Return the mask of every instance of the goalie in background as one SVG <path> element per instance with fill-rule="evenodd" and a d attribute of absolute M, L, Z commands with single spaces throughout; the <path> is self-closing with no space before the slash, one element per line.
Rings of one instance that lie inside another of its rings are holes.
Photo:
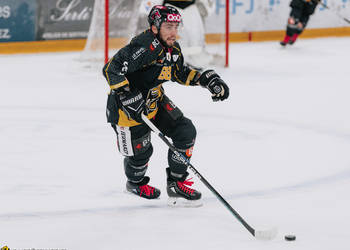
<path fill-rule="evenodd" d="M 292 45 L 293 44 L 294 44 L 300 34 L 302 33 L 306 26 L 308 22 L 310 17 L 314 12 L 319 2 L 319 0 L 292 0 L 290 4 L 290 6 L 292 9 L 288 21 L 286 33 L 284 40 L 279 43 L 283 46 L 285 46 L 288 44 Z"/>

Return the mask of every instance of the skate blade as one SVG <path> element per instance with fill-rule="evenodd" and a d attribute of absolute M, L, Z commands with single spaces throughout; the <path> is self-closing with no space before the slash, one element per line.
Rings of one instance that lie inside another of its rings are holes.
<path fill-rule="evenodd" d="M 169 197 L 168 200 L 168 206 L 173 207 L 199 207 L 203 205 L 202 201 L 200 200 L 188 200 L 183 198 L 175 197 Z"/>

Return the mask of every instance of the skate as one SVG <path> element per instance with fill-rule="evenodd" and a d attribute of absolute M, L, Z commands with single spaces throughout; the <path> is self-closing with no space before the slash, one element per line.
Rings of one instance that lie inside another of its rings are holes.
<path fill-rule="evenodd" d="M 283 41 L 280 42 L 280 45 L 284 47 L 285 46 L 289 43 L 291 37 L 286 35 Z"/>
<path fill-rule="evenodd" d="M 280 41 L 280 45 L 282 46 L 286 46 L 287 43 L 283 41 Z"/>
<path fill-rule="evenodd" d="M 293 45 L 297 39 L 299 35 L 298 34 L 294 34 L 288 42 L 289 45 Z"/>
<path fill-rule="evenodd" d="M 147 199 L 157 199 L 160 195 L 160 190 L 156 188 L 149 185 L 148 184 L 149 180 L 150 182 L 150 178 L 147 176 L 145 176 L 142 181 L 138 183 L 134 183 L 130 181 L 127 181 L 126 186 L 126 190 L 131 193 Z"/>
<path fill-rule="evenodd" d="M 171 173 L 169 168 L 166 169 L 167 177 L 167 193 L 169 197 L 168 200 L 168 205 L 172 207 L 197 207 L 202 206 L 201 197 L 201 193 L 196 190 L 187 186 L 191 186 L 194 182 L 189 179 L 185 180 L 189 173 L 184 174 L 180 177 L 176 177 Z"/>

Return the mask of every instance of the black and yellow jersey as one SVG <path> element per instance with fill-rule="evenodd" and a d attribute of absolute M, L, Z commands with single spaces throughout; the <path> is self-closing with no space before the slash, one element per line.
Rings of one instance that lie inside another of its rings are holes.
<path fill-rule="evenodd" d="M 137 90 L 141 92 L 148 106 L 149 118 L 152 118 L 157 113 L 157 101 L 161 99 L 164 91 L 161 85 L 165 82 L 170 81 L 179 83 L 183 85 L 197 85 L 197 81 L 200 73 L 184 64 L 184 59 L 179 44 L 175 43 L 173 47 L 164 47 L 153 33 L 148 29 L 139 35 L 133 38 L 130 43 L 118 51 L 103 68 L 103 73 L 109 85 L 111 90 L 117 90 L 121 88 L 129 87 L 131 91 Z M 129 120 L 122 110 L 118 110 L 118 126 L 134 126 L 140 124 L 133 120 Z"/>

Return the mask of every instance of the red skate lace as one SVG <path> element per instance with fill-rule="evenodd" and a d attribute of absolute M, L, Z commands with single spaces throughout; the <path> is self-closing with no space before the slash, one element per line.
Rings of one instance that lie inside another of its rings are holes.
<path fill-rule="evenodd" d="M 189 180 L 193 179 L 191 178 L 189 179 L 188 179 L 182 182 L 178 181 L 177 183 L 179 188 L 186 193 L 193 194 L 193 193 L 195 190 L 188 187 L 185 185 L 192 186 L 190 185 L 194 184 L 194 182 Z"/>
<path fill-rule="evenodd" d="M 145 193 L 145 195 L 150 196 L 152 194 L 153 196 L 154 191 L 154 187 L 152 187 L 148 185 L 144 185 L 139 187 L 140 191 L 140 196 L 142 196 L 142 193 Z"/>

